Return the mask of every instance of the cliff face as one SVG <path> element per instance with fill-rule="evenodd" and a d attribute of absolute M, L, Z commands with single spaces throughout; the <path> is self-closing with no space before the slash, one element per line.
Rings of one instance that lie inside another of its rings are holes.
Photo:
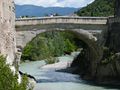
<path fill-rule="evenodd" d="M 15 23 L 15 13 L 14 13 L 15 11 L 14 4 L 13 0 L 0 0 L 0 54 L 4 55 L 7 59 L 7 64 L 8 62 L 11 66 L 12 65 L 15 59 L 16 46 L 15 33 L 15 27 L 14 29 Z"/>

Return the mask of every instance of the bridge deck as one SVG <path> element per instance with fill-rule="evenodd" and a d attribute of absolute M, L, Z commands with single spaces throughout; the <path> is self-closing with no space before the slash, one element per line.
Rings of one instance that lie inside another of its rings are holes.
<path fill-rule="evenodd" d="M 79 17 L 75 16 L 77 17 L 69 16 L 56 16 L 52 17 L 42 17 L 28 18 L 17 18 L 16 21 L 16 26 L 26 25 L 30 25 L 45 24 L 49 24 L 62 23 L 66 23 L 81 24 L 106 24 L 107 23 L 107 19 L 109 18 L 105 17 Z"/>

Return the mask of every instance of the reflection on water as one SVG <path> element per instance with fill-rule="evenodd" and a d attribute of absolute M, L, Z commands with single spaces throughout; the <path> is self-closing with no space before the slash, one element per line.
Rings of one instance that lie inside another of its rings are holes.
<path fill-rule="evenodd" d="M 44 68 L 42 67 L 46 64 L 45 63 L 44 61 L 34 61 L 36 62 L 32 62 L 22 63 L 20 66 L 20 70 L 23 72 L 30 74 L 36 78 L 37 79 L 37 83 L 34 89 L 35 90 L 120 90 L 120 89 L 110 88 L 112 87 L 106 87 L 96 86 L 90 82 L 89 83 L 84 81 L 80 79 L 78 75 L 71 74 L 62 72 L 55 72 L 56 68 L 53 68 L 54 66 L 52 65 L 52 69 L 50 68 Z M 66 64 L 66 62 L 71 61 L 72 61 L 75 55 L 74 54 L 70 56 L 67 56 L 69 55 L 60 57 L 59 56 L 60 62 L 61 60 L 60 64 L 58 63 L 57 65 L 60 65 L 61 68 L 62 64 Z"/>

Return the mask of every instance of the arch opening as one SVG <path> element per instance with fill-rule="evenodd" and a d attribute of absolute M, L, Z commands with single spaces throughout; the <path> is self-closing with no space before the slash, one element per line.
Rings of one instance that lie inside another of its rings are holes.
<path fill-rule="evenodd" d="M 78 38 L 76 39 L 80 41 L 77 41 L 81 43 L 84 45 L 81 45 L 83 49 L 82 51 L 76 58 L 71 65 L 71 67 L 77 67 L 76 71 L 77 69 L 77 73 L 78 71 L 80 74 L 84 74 L 89 73 L 93 78 L 94 76 L 92 75 L 95 75 L 96 71 L 97 64 L 99 61 L 102 55 L 101 56 L 102 52 L 102 51 L 100 47 L 99 48 L 96 42 L 96 39 L 93 35 L 88 32 L 84 30 L 58 30 L 56 31 L 67 32 L 71 33 L 76 37 Z M 54 30 L 51 30 L 47 31 L 49 30 L 45 31 L 45 30 L 39 34 L 43 33 L 48 32 L 48 33 L 52 31 L 54 32 Z M 85 70 L 84 72 L 79 70 L 81 70 L 81 69 Z M 83 57 L 81 60 L 81 56 Z M 82 64 L 83 66 L 80 65 Z M 91 71 L 93 72 L 88 72 Z M 40 44 L 39 42 L 38 44 Z M 89 67 L 91 68 L 88 68 Z"/>

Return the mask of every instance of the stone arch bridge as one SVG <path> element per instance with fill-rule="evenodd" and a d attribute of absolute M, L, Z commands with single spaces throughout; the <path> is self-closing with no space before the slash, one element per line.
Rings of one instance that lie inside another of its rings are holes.
<path fill-rule="evenodd" d="M 70 17 L 47 17 L 43 18 L 32 18 L 20 19 L 16 19 L 16 31 L 17 35 L 16 36 L 18 51 L 22 51 L 20 49 L 24 48 L 28 42 L 29 42 L 37 35 L 41 33 L 46 32 L 52 30 L 63 31 L 67 31 L 71 32 L 79 38 L 77 39 L 79 39 L 85 43 L 87 47 L 87 59 L 90 60 L 91 60 L 89 65 L 92 72 L 91 71 L 91 75 L 95 75 L 95 73 L 98 61 L 99 61 L 102 55 L 102 49 L 98 46 L 97 42 L 96 44 L 97 38 L 92 34 L 96 33 L 100 33 L 101 31 L 106 29 L 107 18 L 103 17 Z"/>
<path fill-rule="evenodd" d="M 106 26 L 107 20 L 109 18 L 105 17 L 80 17 L 64 16 L 58 16 L 54 17 L 45 17 L 29 18 L 20 18 L 16 19 L 16 28 L 17 36 L 16 34 L 17 40 L 17 46 L 19 46 L 23 47 L 37 35 L 45 31 L 54 30 L 71 30 L 71 31 L 73 30 L 78 31 L 85 30 L 93 34 L 100 34 L 102 30 L 106 30 L 107 28 L 107 24 Z"/>

